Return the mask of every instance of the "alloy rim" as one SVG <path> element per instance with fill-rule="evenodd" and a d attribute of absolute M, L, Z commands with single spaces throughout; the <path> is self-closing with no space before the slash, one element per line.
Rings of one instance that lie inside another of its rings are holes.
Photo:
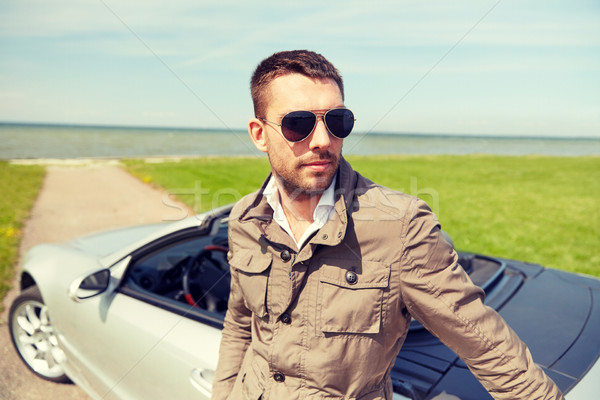
<path fill-rule="evenodd" d="M 58 341 L 48 315 L 47 307 L 42 303 L 35 301 L 28 301 L 19 306 L 13 316 L 12 327 L 14 341 L 19 352 L 28 365 L 36 372 L 41 375 L 51 378 L 56 378 L 64 375 L 64 371 L 60 364 L 65 358 L 63 351 L 58 346 Z"/>

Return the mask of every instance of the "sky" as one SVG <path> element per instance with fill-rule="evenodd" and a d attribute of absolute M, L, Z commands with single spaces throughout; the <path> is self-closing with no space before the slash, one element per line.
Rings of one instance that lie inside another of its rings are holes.
<path fill-rule="evenodd" d="M 578 0 L 376 1 L 306 1 L 102 0 L 7 0 L 0 2 L 0 121 L 41 123 L 243 129 L 253 114 L 249 90 L 250 75 L 261 60 L 279 50 L 308 49 L 322 53 L 339 69 L 344 79 L 347 107 L 353 110 L 357 119 L 355 129 L 362 132 L 583 137 L 600 137 L 600 2 Z"/>

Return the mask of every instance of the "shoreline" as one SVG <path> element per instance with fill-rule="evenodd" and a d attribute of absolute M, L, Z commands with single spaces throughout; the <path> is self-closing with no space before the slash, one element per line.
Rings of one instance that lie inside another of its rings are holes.
<path fill-rule="evenodd" d="M 100 165 L 122 165 L 121 161 L 126 159 L 137 160 L 143 160 L 149 163 L 176 162 L 184 160 L 219 158 L 263 158 L 263 156 L 239 155 L 173 155 L 169 156 L 157 155 L 155 156 L 134 156 L 112 157 L 81 157 L 53 158 L 24 158 L 0 159 L 2 161 L 17 165 L 73 166 Z"/>
<path fill-rule="evenodd" d="M 207 127 L 166 126 L 122 125 L 100 124 L 36 122 L 8 121 L 0 121 L 0 128 L 4 127 L 49 129 L 96 130 L 112 131 L 112 130 L 160 132 L 161 131 L 170 132 L 199 133 L 197 134 L 210 133 L 241 134 L 245 135 L 247 131 L 246 127 L 237 128 Z M 580 135 L 576 136 L 558 135 L 512 134 L 504 134 L 492 133 L 488 134 L 476 133 L 438 132 L 379 131 L 365 130 L 367 131 L 355 131 L 355 135 L 363 136 L 367 135 L 389 137 L 418 138 L 477 139 L 510 140 L 561 140 L 566 141 L 570 140 L 581 141 L 600 141 L 600 135 Z"/>
<path fill-rule="evenodd" d="M 114 166 L 119 166 L 123 165 L 122 160 L 143 160 L 147 163 L 157 164 L 167 162 L 179 162 L 184 160 L 205 159 L 242 159 L 246 158 L 261 159 L 267 157 L 262 155 L 254 156 L 248 155 L 157 155 L 155 156 L 135 156 L 113 157 L 76 157 L 54 158 L 22 158 L 0 159 L 0 162 L 5 162 L 16 165 L 68 166 L 93 166 L 97 165 Z M 368 155 L 356 154 L 344 155 L 344 157 L 351 158 L 402 158 L 443 157 L 508 158 L 554 158 L 558 159 L 565 158 L 600 158 L 600 154 L 580 155 L 552 155 L 540 153 L 524 154 L 520 155 L 504 154 L 474 153 L 462 154 L 386 154 Z"/>
<path fill-rule="evenodd" d="M 46 159 L 81 158 L 104 159 L 175 157 L 187 158 L 216 156 L 264 156 L 253 145 L 247 133 L 242 131 L 201 131 L 160 129 L 86 128 L 61 128 L 40 126 L 36 127 L 26 126 L 13 128 L 0 126 L 0 159 Z M 357 131 L 344 140 L 344 155 L 371 155 L 404 154 L 462 155 L 466 154 L 521 155 L 534 154 L 560 156 L 600 155 L 600 138 L 584 138 L 519 136 L 436 134 L 402 134 Z"/>

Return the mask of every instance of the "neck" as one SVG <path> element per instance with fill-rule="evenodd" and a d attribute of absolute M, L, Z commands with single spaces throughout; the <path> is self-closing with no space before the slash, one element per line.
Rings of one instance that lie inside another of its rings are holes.
<path fill-rule="evenodd" d="M 280 190 L 280 200 L 284 211 L 290 223 L 295 222 L 301 224 L 306 222 L 309 226 L 313 221 L 313 217 L 314 211 L 322 195 L 322 193 L 311 194 L 298 192 L 290 193 L 285 190 Z"/>
<path fill-rule="evenodd" d="M 315 195 L 304 195 L 291 197 L 290 194 L 282 190 L 280 193 L 280 201 L 285 215 L 293 235 L 296 241 L 300 240 L 304 233 L 313 222 L 314 221 L 313 217 L 314 211 L 320 199 L 321 194 Z"/>

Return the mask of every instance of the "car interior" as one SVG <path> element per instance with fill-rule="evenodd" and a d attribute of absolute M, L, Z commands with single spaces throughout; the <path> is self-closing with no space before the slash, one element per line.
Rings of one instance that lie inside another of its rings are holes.
<path fill-rule="evenodd" d="M 212 230 L 208 235 L 197 230 L 186 231 L 150 244 L 133 255 L 132 260 L 120 289 L 121 292 L 171 310 L 188 315 L 200 310 L 222 317 L 226 310 L 230 286 L 229 267 L 227 260 L 227 224 L 225 219 L 214 223 Z"/>

